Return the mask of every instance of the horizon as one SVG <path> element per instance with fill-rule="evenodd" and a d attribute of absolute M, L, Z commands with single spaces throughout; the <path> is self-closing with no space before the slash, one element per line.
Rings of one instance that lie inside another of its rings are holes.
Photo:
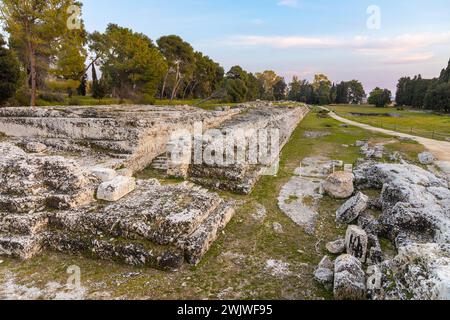
<path fill-rule="evenodd" d="M 334 83 L 356 79 L 362 82 L 367 94 L 376 87 L 389 88 L 395 96 L 397 80 L 404 76 L 412 76 L 420 74 L 425 78 L 436 78 L 450 59 L 450 13 L 448 1 L 442 0 L 428 1 L 420 0 L 391 2 L 387 1 L 365 1 L 347 0 L 337 4 L 333 1 L 281 0 L 213 1 L 201 0 L 185 2 L 178 0 L 173 0 L 168 3 L 156 0 L 145 1 L 131 0 L 125 4 L 115 0 L 111 1 L 101 0 L 91 1 L 83 0 L 83 18 L 88 32 L 103 31 L 110 22 L 148 35 L 153 41 L 164 35 L 175 34 L 192 44 L 195 50 L 202 52 L 221 64 L 226 71 L 236 64 L 253 73 L 272 69 L 290 82 L 293 76 L 312 81 L 314 74 L 325 73 Z"/>

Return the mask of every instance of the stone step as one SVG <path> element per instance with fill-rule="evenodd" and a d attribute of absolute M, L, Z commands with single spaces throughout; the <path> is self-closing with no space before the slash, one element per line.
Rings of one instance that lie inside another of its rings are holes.
<path fill-rule="evenodd" d="M 178 241 L 177 245 L 184 250 L 186 260 L 189 264 L 196 265 L 200 262 L 203 256 L 209 249 L 213 242 L 217 239 L 221 232 L 231 220 L 235 213 L 234 203 L 230 202 L 223 202 L 214 212 L 210 214 L 208 218 L 204 220 L 192 234 Z"/>
<path fill-rule="evenodd" d="M 15 258 L 25 260 L 31 259 L 40 253 L 44 245 L 44 236 L 40 234 L 30 236 L 28 235 L 24 235 L 10 234 L 0 233 L 0 256 Z"/>
<path fill-rule="evenodd" d="M 46 245 L 49 249 L 57 252 L 77 254 L 85 255 L 90 258 L 95 258 L 108 261 L 113 261 L 139 267 L 147 267 L 165 270 L 170 270 L 174 271 L 181 268 L 184 262 L 183 252 L 179 249 L 175 247 L 164 246 L 158 246 L 149 242 L 145 243 L 139 240 L 134 240 L 119 238 L 112 238 L 95 236 L 91 234 L 85 234 L 69 235 L 64 231 L 53 231 L 47 238 Z"/>
<path fill-rule="evenodd" d="M 43 212 L 44 213 L 20 214 L 10 214 L 0 213 L 0 233 L 13 234 L 29 235 L 31 236 L 44 231 L 48 225 L 47 213 Z"/>

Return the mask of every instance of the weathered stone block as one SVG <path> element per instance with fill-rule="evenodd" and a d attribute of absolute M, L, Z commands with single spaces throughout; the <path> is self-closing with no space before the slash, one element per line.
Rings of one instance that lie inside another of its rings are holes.
<path fill-rule="evenodd" d="M 359 191 L 358 194 L 347 201 L 336 213 L 336 219 L 338 223 L 345 224 L 349 224 L 357 219 L 361 213 L 362 213 L 367 209 L 368 205 L 369 198 Z"/>
<path fill-rule="evenodd" d="M 359 260 L 364 263 L 366 261 L 368 250 L 368 235 L 364 230 L 357 226 L 353 225 L 348 227 L 346 234 L 346 245 L 347 253 L 353 256 Z"/>
<path fill-rule="evenodd" d="M 366 296 L 366 291 L 365 274 L 362 268 L 362 265 L 360 261 L 351 255 L 342 255 L 336 259 L 335 263 L 334 286 L 334 298 L 337 300 L 363 300 Z"/>
<path fill-rule="evenodd" d="M 98 187 L 97 196 L 98 200 L 103 200 L 113 202 L 117 201 L 136 189 L 136 184 L 135 179 L 131 177 L 118 176 L 112 180 L 103 183 Z"/>

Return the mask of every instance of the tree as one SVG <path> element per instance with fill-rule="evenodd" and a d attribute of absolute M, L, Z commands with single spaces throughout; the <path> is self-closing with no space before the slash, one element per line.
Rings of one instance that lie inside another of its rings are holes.
<path fill-rule="evenodd" d="M 96 71 L 95 66 L 93 63 L 92 68 L 92 96 L 95 100 L 96 99 L 100 100 L 104 98 L 106 94 L 106 88 L 103 81 L 101 82 L 98 80 Z"/>
<path fill-rule="evenodd" d="M 234 79 L 230 78 L 225 80 L 225 86 L 228 97 L 231 102 L 235 103 L 244 102 L 247 94 L 247 88 L 244 81 L 240 79 Z"/>
<path fill-rule="evenodd" d="M 194 51 L 191 45 L 178 36 L 174 35 L 167 36 L 163 36 L 157 40 L 158 48 L 167 61 L 168 68 L 165 74 L 161 91 L 161 97 L 163 99 L 170 75 L 173 75 L 172 85 L 170 99 L 174 99 L 177 94 L 184 79 L 189 79 L 195 68 L 195 60 Z"/>
<path fill-rule="evenodd" d="M 425 98 L 425 108 L 431 110 L 442 112 L 450 113 L 450 82 L 444 82 L 434 86 L 430 89 L 428 91 Z"/>
<path fill-rule="evenodd" d="M 287 85 L 284 79 L 285 78 L 281 78 L 274 84 L 273 89 L 273 91 L 275 99 L 276 100 L 284 100 L 286 97 L 286 93 Z"/>
<path fill-rule="evenodd" d="M 14 96 L 15 93 L 19 85 L 20 79 L 20 70 L 19 63 L 17 59 L 11 51 L 5 47 L 5 43 L 2 36 L 0 35 L 0 94 L 0 104 L 4 103 L 5 101 Z"/>
<path fill-rule="evenodd" d="M 349 87 L 349 83 L 343 81 L 337 85 L 336 92 L 336 103 L 341 104 L 349 104 L 349 92 L 350 88 Z"/>
<path fill-rule="evenodd" d="M 370 94 L 368 101 L 369 103 L 374 105 L 377 107 L 384 107 L 390 103 L 391 103 L 391 96 L 392 96 L 391 92 L 387 89 L 383 89 L 376 87 Z"/>
<path fill-rule="evenodd" d="M 362 83 L 356 80 L 351 80 L 348 84 L 348 99 L 349 103 L 354 104 L 361 104 L 366 96 L 366 94 L 363 86 Z"/>
<path fill-rule="evenodd" d="M 82 96 L 86 96 L 87 92 L 87 75 L 85 72 L 81 80 L 81 82 L 77 90 L 78 95 Z"/>
<path fill-rule="evenodd" d="M 259 73 L 256 74 L 256 78 L 257 78 L 260 84 L 261 94 L 261 98 L 265 100 L 273 100 L 275 99 L 274 92 L 274 85 L 282 79 L 273 71 L 271 70 L 266 70 L 265 72 Z"/>
<path fill-rule="evenodd" d="M 190 97 L 192 94 L 196 97 L 205 98 L 210 96 L 215 90 L 219 88 L 220 84 L 223 79 L 224 71 L 222 67 L 207 56 L 205 56 L 200 52 L 195 52 L 195 67 L 194 71 L 190 80 L 185 87 L 183 93 L 183 99 L 188 93 Z"/>
<path fill-rule="evenodd" d="M 317 74 L 314 79 L 313 86 L 315 92 L 318 98 L 318 103 L 323 105 L 331 103 L 330 102 L 330 92 L 332 84 L 331 82 L 326 75 L 322 74 Z"/>
<path fill-rule="evenodd" d="M 112 90 L 113 96 L 117 96 L 122 99 L 141 95 L 149 98 L 153 98 L 157 92 L 158 86 L 167 70 L 167 64 L 162 55 L 158 50 L 150 39 L 146 35 L 134 32 L 130 29 L 121 27 L 114 24 L 109 24 L 104 34 L 96 32 L 91 35 L 90 40 L 90 47 L 92 51 L 96 53 L 99 62 L 101 66 L 102 78 Z"/>
<path fill-rule="evenodd" d="M 1 17 L 4 22 L 6 31 L 10 34 L 11 43 L 14 48 L 21 51 L 19 56 L 25 70 L 27 70 L 31 92 L 30 105 L 35 107 L 36 101 L 38 81 L 40 72 L 45 72 L 56 53 L 62 41 L 70 32 L 67 27 L 67 22 L 69 18 L 68 8 L 72 5 L 78 5 L 80 8 L 82 4 L 74 0 L 2 0 L 0 3 L 0 13 Z"/>

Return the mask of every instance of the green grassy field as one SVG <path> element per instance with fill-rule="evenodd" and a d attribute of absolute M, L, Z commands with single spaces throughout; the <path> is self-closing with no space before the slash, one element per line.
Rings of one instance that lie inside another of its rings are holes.
<path fill-rule="evenodd" d="M 378 127 L 396 131 L 439 140 L 450 140 L 450 115 L 442 115 L 420 111 L 410 110 L 401 110 L 392 107 L 388 108 L 378 108 L 367 105 L 332 105 L 328 107 L 339 115 L 348 119 Z M 359 113 L 365 115 L 356 115 L 351 113 Z"/>
<path fill-rule="evenodd" d="M 82 285 L 86 288 L 86 298 L 149 299 L 332 299 L 332 295 L 314 281 L 313 274 L 317 265 L 326 253 L 325 244 L 344 235 L 345 230 L 336 226 L 335 211 L 345 202 L 326 197 L 321 201 L 315 234 L 309 235 L 292 221 L 278 208 L 277 199 L 283 185 L 288 182 L 305 157 L 320 156 L 352 163 L 360 157 L 359 148 L 351 146 L 358 140 L 368 140 L 375 142 L 389 141 L 389 148 L 404 153 L 407 158 L 413 162 L 417 159 L 417 154 L 423 151 L 423 147 L 417 143 L 401 141 L 383 135 L 371 133 L 355 127 L 346 127 L 331 118 L 321 118 L 314 109 L 294 132 L 289 142 L 282 151 L 280 169 L 278 176 L 263 176 L 250 196 L 242 196 L 220 191 L 222 197 L 237 200 L 237 211 L 235 216 L 198 266 L 194 267 L 187 266 L 177 273 L 137 268 L 106 261 L 91 260 L 84 257 L 59 254 L 48 252 L 30 261 L 5 260 L 0 266 L 0 289 L 8 274 L 14 274 L 17 284 L 44 289 L 49 282 L 67 283 L 66 269 L 74 264 L 81 268 Z M 264 266 L 270 258 L 289 264 L 290 276 L 276 277 L 267 273 Z M 162 183 L 177 183 L 177 180 L 166 180 L 149 168 L 136 176 L 141 179 L 162 178 Z M 267 216 L 263 223 L 252 219 L 257 204 L 261 204 L 267 209 Z M 304 137 L 306 131 L 328 131 L 330 136 L 314 139 Z M 272 226 L 275 221 L 283 226 L 284 233 L 277 234 Z"/>

